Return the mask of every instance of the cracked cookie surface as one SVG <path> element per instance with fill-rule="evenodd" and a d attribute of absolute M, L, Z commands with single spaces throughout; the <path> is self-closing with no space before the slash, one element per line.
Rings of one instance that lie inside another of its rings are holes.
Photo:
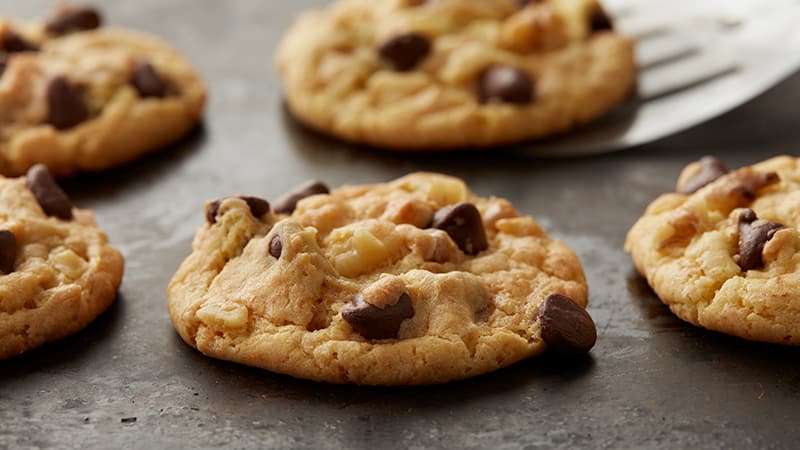
<path fill-rule="evenodd" d="M 719 159 L 708 157 L 686 167 L 678 179 L 677 193 L 664 194 L 652 203 L 628 234 L 626 245 L 639 271 L 661 299 L 679 317 L 698 326 L 748 339 L 788 345 L 800 345 L 800 241 L 797 228 L 800 223 L 800 159 L 782 155 L 730 173 Z"/>
<path fill-rule="evenodd" d="M 596 337 L 594 325 L 586 312 L 587 288 L 582 268 L 575 254 L 558 240 L 551 239 L 532 217 L 520 215 L 506 199 L 475 197 L 461 180 L 444 175 L 419 173 L 381 184 L 342 187 L 329 193 L 317 182 L 276 202 L 274 208 L 251 197 L 230 197 L 207 204 L 207 224 L 197 231 L 192 253 L 181 265 L 168 287 L 168 307 L 173 324 L 184 340 L 207 355 L 302 378 L 338 383 L 401 385 L 440 383 L 486 373 L 547 350 L 549 341 L 568 350 L 589 351 Z M 547 322 L 548 343 L 543 338 L 540 305 L 547 299 L 552 303 Z"/>
<path fill-rule="evenodd" d="M 556 0 L 525 2 L 510 0 L 339 0 L 327 9 L 304 14 L 287 33 L 277 51 L 276 62 L 283 79 L 287 103 L 293 114 L 309 126 L 344 139 L 391 149 L 426 150 L 497 146 L 560 133 L 598 117 L 623 100 L 632 91 L 636 73 L 632 41 L 614 31 L 610 20 L 595 0 Z"/>
<path fill-rule="evenodd" d="M 99 14 L 91 8 L 63 7 L 46 22 L 23 23 L 0 17 L 0 174 L 21 175 L 37 162 L 47 165 L 55 176 L 65 176 L 84 171 L 98 171 L 127 163 L 145 154 L 160 149 L 187 134 L 200 120 L 205 100 L 204 85 L 186 59 L 175 50 L 155 37 L 121 29 L 100 27 Z M 95 21 L 85 19 L 87 12 L 94 14 Z"/>
<path fill-rule="evenodd" d="M 117 250 L 108 244 L 106 235 L 96 225 L 91 211 L 74 208 L 43 166 L 35 166 L 26 178 L 0 178 L 0 359 L 9 358 L 48 342 L 62 338 L 81 330 L 99 315 L 114 301 L 123 273 L 123 258 Z"/>

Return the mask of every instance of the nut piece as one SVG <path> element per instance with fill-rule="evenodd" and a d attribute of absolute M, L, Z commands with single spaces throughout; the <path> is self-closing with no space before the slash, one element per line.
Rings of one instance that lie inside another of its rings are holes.
<path fill-rule="evenodd" d="M 426 235 L 424 239 L 420 244 L 423 248 L 423 252 L 422 256 L 424 261 L 439 263 L 455 262 L 459 260 L 460 250 L 449 236 L 444 232 L 440 230 L 435 230 L 430 235 Z"/>
<path fill-rule="evenodd" d="M 672 234 L 659 244 L 659 250 L 663 250 L 669 247 L 686 247 L 694 236 L 698 234 L 701 225 L 699 220 L 695 214 L 690 211 L 684 210 L 676 210 L 670 214 L 668 222 L 672 229 Z"/>
<path fill-rule="evenodd" d="M 341 309 L 342 316 L 353 328 L 357 332 L 368 339 L 396 339 L 403 321 L 414 316 L 414 308 L 410 297 L 406 291 L 404 282 L 396 276 L 385 276 L 355 296 Z"/>
<path fill-rule="evenodd" d="M 520 53 L 543 52 L 555 50 L 561 48 L 567 44 L 567 36 L 562 18 L 547 5 L 534 5 L 524 8 L 516 14 L 509 17 L 503 24 L 500 31 L 500 45 L 505 48 Z"/>
<path fill-rule="evenodd" d="M 238 303 L 222 304 L 211 303 L 205 305 L 197 311 L 197 317 L 205 324 L 211 326 L 222 326 L 223 328 L 232 329 L 241 328 L 247 324 L 249 317 L 249 312 L 246 307 Z"/>
<path fill-rule="evenodd" d="M 542 237 L 546 236 L 546 232 L 532 217 L 512 217 L 514 218 L 501 219 L 496 222 L 495 227 L 499 232 L 519 237 L 524 236 L 533 236 Z"/>
<path fill-rule="evenodd" d="M 424 228 L 430 223 L 433 213 L 433 209 L 426 202 L 416 199 L 408 199 L 401 202 L 394 201 L 388 204 L 382 218 L 397 224 L 408 224 L 416 226 L 418 228 Z"/>
<path fill-rule="evenodd" d="M 748 168 L 744 168 L 730 174 L 723 179 L 721 183 L 714 184 L 711 189 L 706 195 L 706 200 L 712 204 L 715 209 L 724 210 L 731 210 L 749 206 L 756 198 L 761 190 L 775 184 L 780 183 L 780 178 L 778 174 L 774 172 L 761 172 Z"/>
<path fill-rule="evenodd" d="M 350 241 L 352 248 L 350 251 L 337 255 L 334 259 L 334 265 L 337 271 L 342 275 L 346 277 L 354 277 L 368 272 L 379 265 L 389 257 L 389 251 L 383 243 L 369 231 L 362 229 L 355 230 Z"/>
<path fill-rule="evenodd" d="M 739 196 L 746 200 L 750 201 L 755 200 L 757 194 L 761 189 L 780 182 L 780 178 L 777 173 L 773 172 L 764 173 L 755 171 L 750 169 L 746 169 L 738 171 L 734 178 L 734 182 L 731 187 L 729 192 L 734 196 Z"/>
<path fill-rule="evenodd" d="M 489 229 L 497 229 L 497 222 L 504 219 L 509 219 L 519 217 L 519 214 L 510 202 L 504 199 L 494 199 L 490 205 L 486 209 L 483 215 L 483 222 L 485 227 Z"/>
<path fill-rule="evenodd" d="M 423 192 L 429 200 L 441 206 L 452 204 L 467 200 L 467 187 L 461 180 L 450 178 L 436 178 L 431 183 L 421 186 L 415 186 L 411 188 Z"/>
<path fill-rule="evenodd" d="M 51 261 L 56 269 L 64 275 L 69 280 L 78 280 L 86 270 L 87 262 L 72 250 L 70 249 L 64 249 L 51 254 Z"/>

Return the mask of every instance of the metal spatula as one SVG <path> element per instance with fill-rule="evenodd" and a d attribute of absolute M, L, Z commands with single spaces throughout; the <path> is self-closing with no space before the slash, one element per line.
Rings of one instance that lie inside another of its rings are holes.
<path fill-rule="evenodd" d="M 604 5 L 615 19 L 615 28 L 637 40 L 637 60 L 639 71 L 637 94 L 606 117 L 556 138 L 521 145 L 521 151 L 540 156 L 573 156 L 609 152 L 649 142 L 686 129 L 730 110 L 757 96 L 800 69 L 800 0 L 604 0 Z"/>

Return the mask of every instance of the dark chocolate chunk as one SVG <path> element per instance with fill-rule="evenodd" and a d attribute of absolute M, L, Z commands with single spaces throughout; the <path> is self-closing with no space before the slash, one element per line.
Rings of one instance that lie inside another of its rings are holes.
<path fill-rule="evenodd" d="M 477 208 L 471 203 L 464 202 L 439 209 L 434 215 L 431 227 L 444 230 L 464 253 L 472 255 L 476 254 L 488 248 L 488 244 L 481 216 Z"/>
<path fill-rule="evenodd" d="M 590 28 L 592 32 L 595 32 L 614 29 L 612 20 L 602 6 L 597 2 L 592 9 L 589 16 Z"/>
<path fill-rule="evenodd" d="M 501 65 L 503 66 L 494 66 L 490 68 L 481 76 L 479 84 L 479 98 L 482 103 L 502 103 L 523 104 L 532 102 L 534 91 L 534 86 L 532 78 L 524 71 L 515 67 Z"/>
<path fill-rule="evenodd" d="M 216 222 L 216 217 L 218 213 L 221 203 L 223 199 L 217 199 L 210 202 L 206 205 L 205 212 L 206 220 L 209 225 L 214 225 Z"/>
<path fill-rule="evenodd" d="M 5 275 L 13 272 L 17 253 L 17 243 L 16 236 L 11 231 L 5 230 L 0 230 L 0 274 Z"/>
<path fill-rule="evenodd" d="M 158 72 L 153 65 L 145 61 L 140 61 L 135 64 L 133 71 L 132 83 L 142 98 L 162 98 L 166 97 L 169 87 L 168 83 Z"/>
<path fill-rule="evenodd" d="M 738 240 L 739 252 L 735 259 L 743 271 L 755 269 L 759 269 L 763 267 L 763 260 L 762 255 L 765 244 L 771 239 L 778 230 L 785 228 L 783 224 L 758 219 L 756 213 L 751 209 L 746 209 L 740 214 L 738 224 L 739 238 Z"/>
<path fill-rule="evenodd" d="M 2 44 L 0 49 L 8 53 L 27 52 L 33 52 L 38 51 L 38 47 L 26 40 L 18 34 L 10 30 L 4 32 L 2 39 Z"/>
<path fill-rule="evenodd" d="M 241 196 L 240 198 L 244 200 L 247 204 L 253 216 L 260 219 L 263 215 L 270 211 L 270 205 L 267 200 L 263 199 L 259 197 L 249 196 Z"/>
<path fill-rule="evenodd" d="M 47 32 L 56 35 L 62 35 L 73 32 L 89 30 L 98 28 L 101 24 L 101 17 L 99 11 L 94 8 L 86 6 L 78 6 L 76 7 L 65 7 L 58 10 L 55 15 L 46 21 L 45 28 Z"/>
<path fill-rule="evenodd" d="M 701 171 L 689 180 L 679 189 L 679 193 L 686 195 L 692 194 L 721 177 L 729 173 L 729 169 L 725 165 L 720 159 L 712 156 L 706 156 L 700 160 Z"/>
<path fill-rule="evenodd" d="M 45 165 L 41 164 L 36 164 L 27 171 L 26 184 L 28 188 L 33 194 L 41 207 L 46 214 L 50 216 L 54 216 L 64 220 L 71 220 L 73 204 L 67 195 L 56 182 Z"/>
<path fill-rule="evenodd" d="M 47 122 L 57 129 L 62 130 L 70 128 L 75 126 L 86 120 L 89 116 L 88 108 L 85 103 L 79 90 L 69 83 L 65 76 L 56 76 L 49 81 L 46 88 L 47 103 L 49 108 Z"/>
<path fill-rule="evenodd" d="M 558 294 L 552 294 L 545 299 L 539 307 L 537 316 L 540 324 L 542 338 L 546 343 L 549 349 L 562 354 L 571 354 L 586 353 L 594 346 L 597 336 L 595 324 L 587 311 L 568 297 Z"/>
<path fill-rule="evenodd" d="M 1 55 L 0 56 L 0 77 L 2 77 L 7 65 L 7 60 L 5 56 Z"/>
<path fill-rule="evenodd" d="M 389 339 L 396 338 L 403 321 L 414 316 L 414 311 L 411 299 L 407 293 L 403 293 L 395 304 L 381 309 L 365 301 L 363 295 L 359 293 L 352 298 L 350 302 L 341 309 L 342 316 L 352 327 L 358 333 L 368 339 Z"/>
<path fill-rule="evenodd" d="M 291 214 L 295 209 L 299 201 L 307 197 L 320 194 L 327 194 L 330 192 L 328 187 L 323 183 L 319 181 L 310 181 L 297 187 L 276 201 L 274 205 L 274 209 L 277 213 L 286 214 Z"/>
<path fill-rule="evenodd" d="M 395 36 L 384 41 L 379 47 L 378 51 L 382 60 L 395 71 L 408 71 L 413 69 L 431 52 L 431 45 L 428 39 L 424 36 L 418 33 L 412 32 Z"/>
<path fill-rule="evenodd" d="M 263 215 L 270 211 L 270 205 L 267 200 L 265 200 L 259 197 L 249 196 L 239 196 L 238 197 L 246 202 L 253 216 L 260 219 Z M 206 207 L 206 219 L 209 225 L 212 225 L 216 223 L 216 217 L 222 202 L 229 197 L 224 197 L 210 202 Z"/>
<path fill-rule="evenodd" d="M 269 251 L 270 255 L 277 259 L 279 259 L 282 253 L 282 243 L 279 235 L 275 235 L 270 241 L 269 246 Z"/>
<path fill-rule="evenodd" d="M 519 7 L 524 7 L 530 4 L 536 3 L 540 3 L 543 1 L 541 0 L 516 0 L 516 4 L 517 3 Z"/>

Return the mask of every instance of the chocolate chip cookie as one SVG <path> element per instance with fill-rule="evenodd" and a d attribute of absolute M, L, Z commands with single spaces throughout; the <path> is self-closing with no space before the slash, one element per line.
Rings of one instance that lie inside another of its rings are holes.
<path fill-rule="evenodd" d="M 343 139 L 391 149 L 426 150 L 497 146 L 560 133 L 597 118 L 625 99 L 635 84 L 634 42 L 614 31 L 611 20 L 596 0 L 544 0 L 532 1 L 498 0 L 340 0 L 324 10 L 304 14 L 287 33 L 277 51 L 276 63 L 283 77 L 287 104 L 296 117 L 310 126 Z"/>
<path fill-rule="evenodd" d="M 800 345 L 800 240 L 797 227 L 800 222 L 800 159 L 782 156 L 731 172 L 718 158 L 707 157 L 686 167 L 678 179 L 676 193 L 664 194 L 652 203 L 628 234 L 626 245 L 637 267 L 663 302 L 680 318 L 701 327 L 753 340 L 790 345 Z"/>
<path fill-rule="evenodd" d="M 67 196 L 56 183 L 45 166 L 36 164 L 24 178 L 0 178 L 0 359 L 9 358 L 48 342 L 59 339 L 79 331 L 91 322 L 113 302 L 123 274 L 123 259 L 120 253 L 108 244 L 106 235 L 97 227 L 91 211 L 75 208 Z"/>
<path fill-rule="evenodd" d="M 331 192 L 320 181 L 306 184 L 271 204 L 257 197 L 226 197 L 206 204 L 206 225 L 197 232 L 192 253 L 182 264 L 168 287 L 168 304 L 172 322 L 184 340 L 207 355 L 302 378 L 331 382 L 379 385 L 408 385 L 440 383 L 486 373 L 548 350 L 563 354 L 588 352 L 596 341 L 595 325 L 586 310 L 587 288 L 583 271 L 576 255 L 560 241 L 552 239 L 533 218 L 519 214 L 507 200 L 473 195 L 460 179 L 437 174 L 417 173 L 383 184 L 342 187 Z"/>
<path fill-rule="evenodd" d="M 45 22 L 25 23 L 0 18 L 0 173 L 11 176 L 23 174 L 36 163 L 47 164 L 54 176 L 66 176 L 82 171 L 98 171 L 126 163 L 171 143 L 183 136 L 199 121 L 205 101 L 205 88 L 191 66 L 178 52 L 154 37 L 114 28 L 102 28 L 100 12 L 90 7 L 61 6 Z"/>

